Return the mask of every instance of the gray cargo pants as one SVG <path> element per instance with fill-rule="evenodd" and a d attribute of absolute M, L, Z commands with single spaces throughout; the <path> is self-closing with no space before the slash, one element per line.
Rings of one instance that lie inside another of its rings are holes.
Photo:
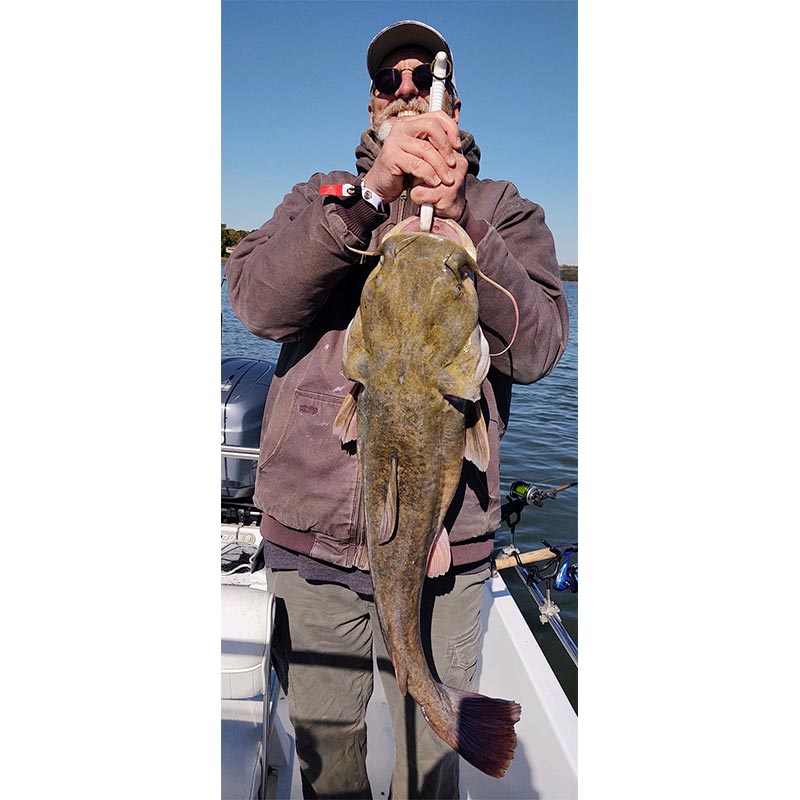
<path fill-rule="evenodd" d="M 268 582 L 278 596 L 273 660 L 284 688 L 288 678 L 288 695 L 305 798 L 372 798 L 365 762 L 367 749 L 365 713 L 373 688 L 373 644 L 390 711 L 396 743 L 391 795 L 394 799 L 427 798 L 446 800 L 459 797 L 459 756 L 430 729 L 410 695 L 404 698 L 399 691 L 377 619 L 374 603 L 346 588 L 332 584 L 308 583 L 294 571 L 267 572 Z M 421 613 L 423 645 L 435 665 L 434 678 L 459 689 L 472 689 L 482 630 L 480 616 L 484 582 L 489 576 L 489 568 L 476 574 L 443 577 L 426 581 Z"/>

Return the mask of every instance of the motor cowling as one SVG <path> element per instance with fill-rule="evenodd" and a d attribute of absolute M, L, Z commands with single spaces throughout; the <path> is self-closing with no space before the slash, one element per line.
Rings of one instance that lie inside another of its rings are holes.
<path fill-rule="evenodd" d="M 258 449 L 265 403 L 276 365 L 271 361 L 256 359 L 231 357 L 221 359 L 221 432 L 223 445 Z M 250 504 L 254 495 L 257 460 L 227 457 L 222 457 L 221 470 L 221 494 L 223 503 Z"/>

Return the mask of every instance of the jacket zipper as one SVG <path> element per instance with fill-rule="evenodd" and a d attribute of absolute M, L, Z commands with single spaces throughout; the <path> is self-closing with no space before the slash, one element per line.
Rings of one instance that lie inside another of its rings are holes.
<path fill-rule="evenodd" d="M 402 222 L 405 208 L 406 201 L 408 193 L 406 189 L 404 189 L 401 194 L 399 198 L 400 202 L 398 215 L 397 219 L 397 223 Z"/>

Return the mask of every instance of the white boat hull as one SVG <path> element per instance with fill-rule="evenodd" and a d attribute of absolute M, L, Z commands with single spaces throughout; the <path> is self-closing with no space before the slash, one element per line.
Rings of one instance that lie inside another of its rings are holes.
<path fill-rule="evenodd" d="M 523 707 L 521 718 L 515 727 L 518 739 L 514 758 L 503 779 L 499 780 L 484 775 L 462 759 L 461 768 L 462 797 L 478 800 L 509 798 L 532 800 L 572 800 L 577 797 L 577 716 L 501 577 L 497 576 L 487 583 L 483 606 L 484 638 L 478 666 L 479 676 L 477 691 L 485 695 L 515 700 Z"/>

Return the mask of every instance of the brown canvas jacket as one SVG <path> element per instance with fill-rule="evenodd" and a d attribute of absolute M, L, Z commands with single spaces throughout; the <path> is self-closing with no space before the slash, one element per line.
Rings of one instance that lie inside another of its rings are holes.
<path fill-rule="evenodd" d="M 332 431 L 333 420 L 352 383 L 341 375 L 343 334 L 358 306 L 361 288 L 373 265 L 346 248 L 374 249 L 389 228 L 420 210 L 403 196 L 392 204 L 389 217 L 367 209 L 377 224 L 371 235 L 349 229 L 340 202 L 317 194 L 322 184 L 359 183 L 380 150 L 370 131 L 365 132 L 356 151 L 358 175 L 340 171 L 315 175 L 292 189 L 267 223 L 242 240 L 227 263 L 230 304 L 243 323 L 252 333 L 283 344 L 265 408 L 254 502 L 264 511 L 261 534 L 273 543 L 343 567 L 368 568 L 361 505 L 361 480 L 354 447 L 343 447 Z M 499 443 L 508 423 L 512 383 L 530 384 L 551 372 L 566 347 L 568 319 L 552 237 L 539 206 L 521 197 L 512 183 L 477 179 L 480 152 L 471 135 L 461 131 L 469 169 L 466 181 L 467 213 L 459 222 L 477 240 L 477 258 L 481 271 L 513 293 L 520 311 L 519 332 L 508 353 L 492 358 L 492 367 L 483 385 L 483 409 L 490 441 L 490 464 L 485 474 L 465 460 L 461 483 L 444 522 L 450 532 L 454 565 L 484 560 L 491 551 L 493 534 L 500 522 Z M 509 299 L 480 279 L 477 284 L 481 323 L 492 353 L 502 350 L 511 338 L 515 318 Z"/>

